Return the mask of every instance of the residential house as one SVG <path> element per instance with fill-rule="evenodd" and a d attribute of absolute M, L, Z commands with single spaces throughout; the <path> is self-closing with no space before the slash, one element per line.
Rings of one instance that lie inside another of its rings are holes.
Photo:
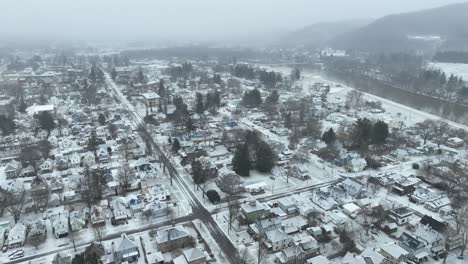
<path fill-rule="evenodd" d="M 16 178 L 19 174 L 22 168 L 21 163 L 15 160 L 11 160 L 10 162 L 6 164 L 4 171 L 5 174 L 7 178 Z"/>
<path fill-rule="evenodd" d="M 131 165 L 131 167 L 135 169 L 135 171 L 140 172 L 150 171 L 152 169 L 151 166 L 151 165 L 146 158 L 139 158 L 138 160 L 134 161 Z"/>
<path fill-rule="evenodd" d="M 289 247 L 292 242 L 292 240 L 284 231 L 280 229 L 276 229 L 276 230 L 269 231 L 265 233 L 263 238 L 263 242 L 268 249 L 269 251 L 274 252 L 281 250 L 287 247 Z"/>
<path fill-rule="evenodd" d="M 360 255 L 364 260 L 366 263 L 367 264 L 385 264 L 386 260 L 384 256 L 381 254 L 377 248 L 373 248 L 367 247 L 362 251 Z"/>
<path fill-rule="evenodd" d="M 168 213 L 168 206 L 166 202 L 162 202 L 157 200 L 154 201 L 149 203 L 145 205 L 144 204 L 143 214 L 147 215 L 151 215 L 151 217 L 157 217 L 166 216 Z"/>
<path fill-rule="evenodd" d="M 52 172 L 54 168 L 54 164 L 52 160 L 50 159 L 45 160 L 40 166 L 40 169 L 42 173 L 48 173 Z"/>
<path fill-rule="evenodd" d="M 429 211 L 437 212 L 442 208 L 449 206 L 450 204 L 451 203 L 449 198 L 445 196 L 444 196 L 437 199 L 435 199 L 431 201 L 426 202 L 424 205 L 425 208 L 431 210 Z"/>
<path fill-rule="evenodd" d="M 183 254 L 173 260 L 174 264 L 204 264 L 209 263 L 208 258 L 206 254 L 200 250 L 196 248 L 191 248 L 183 251 Z"/>
<path fill-rule="evenodd" d="M 341 264 L 367 264 L 363 257 L 355 253 L 349 252 L 347 252 L 345 256 L 343 258 L 342 257 Z"/>
<path fill-rule="evenodd" d="M 366 160 L 363 158 L 354 158 L 348 162 L 345 166 L 346 170 L 349 172 L 360 172 L 364 170 L 366 168 L 367 164 Z"/>
<path fill-rule="evenodd" d="M 407 232 L 403 232 L 398 238 L 398 245 L 400 246 L 408 252 L 408 258 L 414 260 L 417 258 L 423 258 L 419 260 L 424 260 L 424 253 L 422 256 L 421 253 L 426 252 L 425 256 L 428 256 L 427 251 L 425 246 L 423 242 L 416 236 Z"/>
<path fill-rule="evenodd" d="M 390 212 L 389 217 L 390 218 L 398 225 L 402 225 L 405 224 L 409 222 L 413 215 L 413 211 L 406 207 L 400 207 L 389 211 Z"/>
<path fill-rule="evenodd" d="M 100 226 L 104 226 L 105 224 L 105 216 L 104 216 L 102 207 L 97 206 L 93 206 L 91 209 L 91 214 L 90 218 L 91 220 L 91 224 L 93 227 Z"/>
<path fill-rule="evenodd" d="M 410 177 L 412 178 L 406 178 L 400 181 L 394 183 L 394 184 L 392 187 L 392 191 L 400 195 L 405 195 L 412 194 L 416 189 L 417 184 L 419 183 L 419 179 L 414 177 Z"/>
<path fill-rule="evenodd" d="M 446 144 L 448 147 L 455 148 L 455 149 L 463 147 L 465 143 L 463 139 L 456 137 L 452 137 L 447 140 Z"/>
<path fill-rule="evenodd" d="M 131 240 L 126 234 L 122 234 L 121 237 L 116 240 L 112 242 L 112 250 L 114 257 L 115 262 L 118 263 L 125 263 L 132 262 L 137 260 L 139 256 L 139 252 L 138 247 L 135 241 Z"/>
<path fill-rule="evenodd" d="M 431 188 L 427 187 L 418 186 L 411 196 L 410 197 L 410 201 L 411 201 L 418 204 L 423 204 L 441 197 L 441 193 Z"/>
<path fill-rule="evenodd" d="M 69 163 L 67 157 L 61 156 L 57 156 L 56 158 L 55 167 L 60 171 L 67 170 L 69 167 Z"/>
<path fill-rule="evenodd" d="M 131 218 L 131 213 L 129 209 L 127 207 L 127 203 L 124 197 L 117 197 L 119 198 L 113 200 L 111 206 L 112 211 L 113 215 L 112 219 L 114 224 L 120 224 L 126 222 L 128 218 Z"/>
<path fill-rule="evenodd" d="M 68 236 L 69 230 L 68 220 L 66 216 L 62 214 L 56 217 L 55 218 L 52 222 L 52 230 L 54 235 L 56 239 L 62 238 Z"/>
<path fill-rule="evenodd" d="M 314 257 L 306 260 L 306 264 L 330 264 L 330 261 L 324 256 L 320 255 L 315 257 Z"/>
<path fill-rule="evenodd" d="M 295 240 L 295 244 L 301 247 L 304 252 L 305 256 L 305 260 L 311 258 L 320 254 L 320 247 L 316 239 L 309 235 L 305 235 L 298 238 L 300 239 Z"/>
<path fill-rule="evenodd" d="M 160 97 L 159 95 L 153 92 L 149 93 L 142 93 L 143 101 L 147 108 L 152 110 L 153 109 L 158 109 L 159 105 Z"/>
<path fill-rule="evenodd" d="M 256 220 L 254 224 L 249 225 L 248 232 L 249 234 L 253 235 L 257 239 L 265 234 L 266 232 L 279 229 L 281 228 L 282 220 L 280 217 L 274 217 L 272 218 L 260 219 Z"/>
<path fill-rule="evenodd" d="M 282 249 L 281 252 L 276 253 L 274 262 L 280 264 L 300 264 L 305 262 L 306 256 L 304 251 L 300 246 L 294 245 L 293 246 Z"/>
<path fill-rule="evenodd" d="M 81 158 L 80 165 L 84 167 L 85 166 L 86 166 L 90 167 L 94 165 L 96 161 L 94 156 L 93 153 L 90 152 L 86 152 L 82 154 Z"/>
<path fill-rule="evenodd" d="M 45 239 L 47 234 L 47 230 L 45 221 L 40 219 L 35 221 L 31 224 L 30 230 L 28 233 L 28 237 L 37 236 L 41 237 Z"/>
<path fill-rule="evenodd" d="M 270 211 L 268 206 L 255 200 L 252 200 L 248 202 L 243 204 L 242 203 L 240 210 L 242 218 L 248 223 L 252 223 L 261 218 L 267 215 Z"/>
<path fill-rule="evenodd" d="M 397 264 L 402 262 L 406 260 L 408 256 L 408 252 L 404 249 L 395 243 L 389 243 L 380 247 L 380 254 L 386 258 L 388 264 Z"/>
<path fill-rule="evenodd" d="M 313 203 L 314 203 L 324 210 L 328 211 L 331 210 L 335 209 L 338 207 L 338 203 L 336 201 L 331 195 L 330 191 L 325 187 L 323 187 L 318 190 L 314 191 L 311 198 L 310 198 Z"/>
<path fill-rule="evenodd" d="M 32 165 L 28 165 L 27 167 L 21 169 L 20 174 L 23 177 L 27 177 L 34 176 L 36 173 L 34 167 Z"/>
<path fill-rule="evenodd" d="M 174 251 L 172 250 L 183 248 L 187 246 L 192 246 L 194 242 L 192 237 L 189 233 L 184 226 L 179 225 L 172 227 L 157 231 L 156 238 L 157 244 L 160 252 L 164 253 Z"/>
<path fill-rule="evenodd" d="M 68 156 L 69 160 L 69 163 L 70 167 L 79 167 L 81 162 L 81 158 L 79 154 L 77 152 L 73 152 L 72 154 Z"/>
<path fill-rule="evenodd" d="M 100 148 L 97 153 L 97 158 L 98 156 L 99 163 L 108 163 L 110 159 L 110 157 L 108 151 L 106 149 Z"/>
<path fill-rule="evenodd" d="M 26 226 L 20 223 L 17 223 L 9 232 L 7 240 L 8 242 L 8 248 L 14 248 L 23 246 L 25 242 L 26 238 L 26 234 L 27 230 Z"/>
<path fill-rule="evenodd" d="M 292 200 L 287 197 L 283 197 L 283 198 L 278 199 L 277 204 L 278 202 L 278 205 L 283 211 L 289 215 L 298 213 L 298 206 Z"/>
<path fill-rule="evenodd" d="M 72 231 L 78 231 L 83 229 L 87 227 L 87 223 L 85 213 L 81 211 L 71 211 L 69 215 L 69 224 Z"/>

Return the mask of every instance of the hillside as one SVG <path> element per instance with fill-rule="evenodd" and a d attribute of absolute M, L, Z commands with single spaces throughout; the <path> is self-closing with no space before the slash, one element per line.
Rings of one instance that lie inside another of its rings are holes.
<path fill-rule="evenodd" d="M 279 41 L 279 45 L 292 46 L 322 47 L 327 44 L 327 42 L 336 37 L 344 33 L 356 30 L 372 22 L 372 20 L 368 19 L 363 19 L 361 20 L 342 21 L 336 22 L 330 22 L 318 23 L 307 26 L 299 30 L 287 34 L 280 39 Z"/>
<path fill-rule="evenodd" d="M 344 33 L 332 39 L 329 43 L 333 47 L 345 49 L 353 49 L 367 51 L 401 51 L 436 46 L 442 49 L 463 50 L 468 50 L 468 3 L 461 3 L 415 12 L 400 14 L 386 16 L 373 22 L 368 25 L 353 31 Z M 409 39 L 407 35 L 428 36 L 440 36 L 441 40 L 423 40 L 419 38 Z"/>

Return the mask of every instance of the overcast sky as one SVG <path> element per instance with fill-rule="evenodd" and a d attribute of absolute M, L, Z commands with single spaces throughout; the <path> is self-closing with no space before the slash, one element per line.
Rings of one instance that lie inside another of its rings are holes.
<path fill-rule="evenodd" d="M 278 32 L 297 29 L 316 22 L 343 20 L 361 18 L 378 18 L 387 14 L 404 12 L 440 6 L 463 1 L 458 0 L 0 0 L 0 39 L 31 37 L 46 39 L 55 38 L 76 40 L 120 39 L 129 41 L 154 39 L 167 40 L 198 40 L 231 39 L 242 36 L 254 35 L 263 32 Z"/>

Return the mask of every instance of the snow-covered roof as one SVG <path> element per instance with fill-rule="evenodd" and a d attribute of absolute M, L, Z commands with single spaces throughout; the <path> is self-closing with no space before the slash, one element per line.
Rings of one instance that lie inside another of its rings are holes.
<path fill-rule="evenodd" d="M 32 116 L 41 112 L 47 112 L 54 111 L 55 107 L 54 105 L 34 105 L 27 108 L 26 111 L 28 114 L 28 115 Z"/>

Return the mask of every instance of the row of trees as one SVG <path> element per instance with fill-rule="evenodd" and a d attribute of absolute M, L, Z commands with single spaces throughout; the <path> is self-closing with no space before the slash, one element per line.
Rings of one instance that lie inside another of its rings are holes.
<path fill-rule="evenodd" d="M 239 64 L 232 68 L 232 73 L 236 77 L 251 80 L 258 79 L 265 87 L 270 88 L 275 88 L 278 83 L 283 81 L 283 78 L 281 74 L 273 71 L 268 71 L 264 69 L 256 69 L 249 65 L 245 64 Z M 300 78 L 300 72 L 297 72 L 293 75 Z"/>
<path fill-rule="evenodd" d="M 389 135 L 389 129 L 388 124 L 381 120 L 374 122 L 366 118 L 361 118 L 356 121 L 353 126 L 349 132 L 350 140 L 348 147 L 354 149 L 367 150 L 368 146 L 373 144 L 376 145 L 381 145 L 385 144 L 387 139 Z"/>
<path fill-rule="evenodd" d="M 205 97 L 201 93 L 197 92 L 196 97 L 196 102 L 195 109 L 196 113 L 201 114 L 202 114 L 207 110 L 214 110 L 220 107 L 221 105 L 221 94 L 218 90 L 213 92 L 208 92 Z"/>
<path fill-rule="evenodd" d="M 275 153 L 271 146 L 260 138 L 258 131 L 247 131 L 245 134 L 244 143 L 238 145 L 232 161 L 233 169 L 238 175 L 243 176 L 250 176 L 250 170 L 256 168 L 258 171 L 266 173 L 271 171 L 275 164 L 277 158 Z"/>

